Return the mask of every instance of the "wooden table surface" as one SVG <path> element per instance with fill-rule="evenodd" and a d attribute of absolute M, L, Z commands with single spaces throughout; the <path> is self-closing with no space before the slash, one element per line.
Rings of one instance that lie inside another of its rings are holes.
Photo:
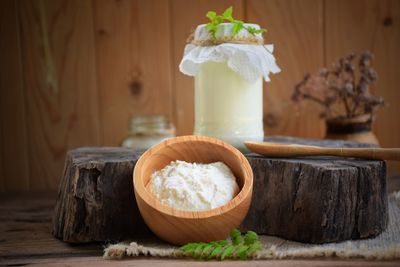
<path fill-rule="evenodd" d="M 355 260 L 322 259 L 308 260 L 278 260 L 243 262 L 239 261 L 217 262 L 201 262 L 186 260 L 179 260 L 143 257 L 118 261 L 102 260 L 103 244 L 69 245 L 54 238 L 50 232 L 51 220 L 56 194 L 48 193 L 35 193 L 12 195 L 0 195 L 0 266 L 23 266 L 27 265 L 50 266 L 139 266 L 143 265 L 154 266 L 206 266 L 210 265 L 231 266 L 244 266 L 250 263 L 255 266 L 342 266 L 400 266 L 400 262 L 386 262 Z M 400 189 L 400 177 L 388 179 L 388 190 L 392 191 Z"/>

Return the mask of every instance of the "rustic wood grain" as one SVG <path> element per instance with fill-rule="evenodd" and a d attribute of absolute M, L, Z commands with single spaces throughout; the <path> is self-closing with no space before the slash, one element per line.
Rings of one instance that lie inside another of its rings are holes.
<path fill-rule="evenodd" d="M 208 19 L 204 16 L 210 9 L 222 13 L 228 6 L 233 6 L 234 10 L 234 17 L 238 19 L 244 19 L 244 1 L 240 0 L 225 0 L 221 1 L 205 0 L 200 0 L 190 1 L 190 6 L 186 0 L 173 0 L 171 3 L 171 26 L 172 30 L 170 38 L 172 39 L 172 51 L 173 63 L 172 67 L 174 82 L 174 89 L 175 121 L 178 135 L 189 134 L 193 134 L 194 118 L 194 81 L 193 77 L 182 74 L 179 70 L 179 64 L 182 58 L 186 41 L 192 31 L 200 24 L 206 23 Z"/>
<path fill-rule="evenodd" d="M 29 190 L 29 172 L 27 132 L 26 123 L 24 92 L 22 77 L 21 50 L 16 5 L 16 1 L 10 0 L 0 2 L 0 90 L 0 155 L 2 169 L 0 180 L 0 191 L 25 191 Z"/>
<path fill-rule="evenodd" d="M 400 97 L 398 87 L 400 76 L 398 72 L 400 59 L 397 46 L 400 42 L 400 2 L 395 0 L 320 1 L 316 0 L 253 0 L 195 1 L 173 0 L 165 1 L 123 0 L 109 1 L 47 0 L 33 1 L 3 0 L 0 4 L 0 144 L 1 164 L 0 191 L 20 191 L 55 188 L 61 173 L 66 150 L 73 147 L 104 144 L 117 146 L 126 133 L 128 116 L 149 113 L 164 113 L 174 120 L 180 134 L 191 134 L 193 129 L 193 79 L 180 73 L 178 68 L 187 36 L 197 24 L 206 22 L 205 12 L 213 9 L 220 12 L 230 5 L 235 7 L 235 17 L 260 24 L 269 30 L 265 35 L 267 43 L 275 44 L 275 53 L 282 72 L 271 77 L 273 81 L 265 85 L 264 106 L 264 123 L 266 135 L 281 134 L 308 137 L 323 137 L 324 123 L 318 119 L 318 107 L 309 103 L 298 108 L 289 101 L 293 86 L 305 72 L 313 72 L 348 52 L 369 50 L 376 54 L 375 66 L 380 77 L 372 92 L 386 98 L 388 105 L 379 111 L 374 130 L 383 147 L 400 147 L 400 120 L 396 120 L 400 107 L 396 102 Z M 390 175 L 400 174 L 400 164 L 388 163 Z"/>
<path fill-rule="evenodd" d="M 123 0 L 121 1 L 94 1 L 96 45 L 97 75 L 99 83 L 103 144 L 115 146 L 120 144 L 128 129 L 128 118 L 133 115 L 160 114 L 172 117 L 171 69 L 170 44 L 170 30 L 169 1 L 145 0 L 137 0 L 131 1 Z"/>
<path fill-rule="evenodd" d="M 151 236 L 150 232 L 144 223 L 140 215 L 133 192 L 133 186 L 132 171 L 139 155 L 130 149 L 122 148 L 80 148 L 70 151 L 67 155 L 64 172 L 59 191 L 54 214 L 52 231 L 54 236 L 68 242 L 73 243 L 113 240 L 122 240 L 129 237 L 136 238 L 144 235 Z"/>
<path fill-rule="evenodd" d="M 242 231 L 253 230 L 261 234 L 275 235 L 288 239 L 313 243 L 323 243 L 376 236 L 385 229 L 388 221 L 386 179 L 386 166 L 384 161 L 328 157 L 282 158 L 267 158 L 252 154 L 246 154 L 255 175 L 252 202 L 246 218 L 241 226 Z M 144 231 L 145 227 L 132 193 L 132 172 L 140 153 L 123 148 L 81 148 L 69 151 L 55 211 L 53 230 L 55 236 L 65 241 L 75 243 L 135 237 Z M 198 144 L 187 145 L 176 140 L 177 144 L 165 146 L 165 151 L 147 151 L 145 157 L 153 157 L 142 170 L 143 161 L 137 165 L 135 172 L 135 193 L 141 213 L 149 226 L 160 237 L 173 243 L 181 244 L 190 241 L 191 235 L 196 236 L 196 240 L 207 240 L 209 235 L 218 235 L 212 230 L 202 237 L 197 236 L 196 229 L 204 229 L 206 225 L 214 225 L 213 229 L 221 228 L 220 233 L 224 229 L 219 223 L 211 219 L 219 216 L 231 224 L 235 224 L 235 220 L 229 218 L 236 213 L 235 208 L 220 215 L 201 218 L 197 221 L 190 221 L 191 215 L 164 208 L 163 214 L 152 208 L 158 204 L 144 193 L 145 180 L 141 183 L 137 180 L 141 178 L 147 179 L 153 170 L 159 169 L 175 158 L 197 162 L 207 162 L 221 160 L 221 155 L 225 155 L 223 161 L 231 167 L 236 176 L 243 171 L 235 163 L 236 159 L 229 157 L 230 153 L 222 152 L 216 148 L 210 149 L 207 142 L 193 150 Z M 282 137 L 269 137 L 270 142 L 291 143 L 339 147 L 362 147 L 366 145 L 352 142 L 310 140 Z M 250 198 L 247 193 L 238 198 L 240 208 L 246 210 L 246 203 Z M 172 231 L 163 227 L 164 223 L 174 225 L 173 229 L 179 228 L 181 234 L 177 237 Z M 201 149 L 214 152 L 205 154 Z M 191 150 L 200 152 L 184 153 Z M 111 218 L 120 218 L 117 222 Z M 135 227 L 129 227 L 134 221 Z"/>
<path fill-rule="evenodd" d="M 0 195 L 0 265 L 13 266 L 37 265 L 44 266 L 123 266 L 131 265 L 140 266 L 144 265 L 149 266 L 204 266 L 208 263 L 189 260 L 164 259 L 158 258 L 158 259 L 142 257 L 136 259 L 120 261 L 108 261 L 101 259 L 103 244 L 99 243 L 84 245 L 76 245 L 72 246 L 62 242 L 52 237 L 50 232 L 51 220 L 56 194 L 47 192 L 37 194 L 27 193 L 20 195 L 11 194 L 7 195 Z M 398 266 L 399 262 L 391 261 L 339 260 L 333 259 L 297 260 L 283 260 L 261 261 L 251 262 L 259 266 L 355 266 Z M 226 261 L 224 262 L 212 262 L 208 264 L 214 265 L 217 264 L 223 266 L 248 266 L 250 262 L 236 261 Z M 398 187 L 390 189 L 391 191 L 400 189 Z"/>
<path fill-rule="evenodd" d="M 249 157 L 250 162 L 254 169 L 254 176 L 258 178 L 254 184 L 254 193 L 252 205 L 246 218 L 241 227 L 242 231 L 253 230 L 259 233 L 278 236 L 287 239 L 310 243 L 323 243 L 371 237 L 376 236 L 385 230 L 388 222 L 386 183 L 386 168 L 383 161 L 339 159 L 325 158 L 309 160 L 293 159 L 255 158 Z"/>
<path fill-rule="evenodd" d="M 93 244 L 85 245 L 79 248 L 71 246 L 54 238 L 51 234 L 51 218 L 53 214 L 56 193 L 50 192 L 42 192 L 40 193 L 19 195 L 15 196 L 10 194 L 1 196 L 0 201 L 0 265 L 3 264 L 2 260 L 9 258 L 56 257 L 63 257 L 83 255 L 101 256 L 102 244 Z"/>
<path fill-rule="evenodd" d="M 1 150 L 0 152 L 0 193 L 6 192 L 5 191 L 5 183 L 6 183 L 4 174 L 3 165 L 3 160 Z M 0 138 L 2 138 L 2 129 L 0 126 Z M 28 178 L 29 180 L 29 175 Z"/>
<path fill-rule="evenodd" d="M 5 177 L 3 167 L 3 158 L 2 154 L 3 150 L 0 150 L 0 193 L 1 193 L 5 191 L 5 182 L 6 184 Z M 3 13 L 6 8 L 7 7 L 3 4 L 6 3 L 2 1 L 3 5 L 0 4 L 0 14 L 1 14 Z M 0 126 L 0 140 L 6 140 L 4 139 L 3 138 L 3 133 L 2 135 L 3 130 L 3 126 L 1 124 Z M 2 21 L 4 16 L 2 14 L 0 18 L 0 33 L 2 33 L 1 26 L 3 23 Z M 2 94 L 3 90 L 1 85 L 0 88 L 0 94 Z M 0 81 L 0 86 L 1 84 L 1 82 L 2 78 Z M 3 65 L 0 65 L 0 69 L 2 66 Z M 16 13 L 15 9 L 14 12 L 15 13 Z M 28 178 L 29 180 L 29 175 Z"/>
<path fill-rule="evenodd" d="M 271 0 L 265 1 L 258 0 L 254 1 L 247 1 L 247 21 L 259 24 L 268 30 L 264 35 L 266 43 L 274 43 L 274 55 L 282 72 L 271 76 L 271 82 L 264 84 L 264 118 L 265 136 L 278 134 L 314 138 L 321 138 L 324 134 L 324 123 L 319 117 L 319 109 L 312 105 L 295 106 L 290 99 L 295 84 L 300 81 L 305 73 L 317 71 L 323 64 L 323 24 L 322 1 L 316 0 L 301 1 L 297 0 Z"/>
<path fill-rule="evenodd" d="M 252 203 L 248 215 L 242 225 L 242 230 L 248 230 L 252 229 L 257 232 L 310 243 L 335 242 L 350 239 L 356 239 L 376 236 L 386 228 L 388 221 L 388 205 L 386 181 L 386 166 L 385 161 L 348 158 L 344 159 L 332 157 L 310 157 L 286 159 L 267 158 L 261 157 L 248 157 L 253 169 L 255 179 Z M 316 145 L 324 147 L 368 147 L 372 145 L 346 141 L 320 140 L 304 139 L 276 136 L 268 138 L 266 141 L 278 143 L 291 143 L 303 145 Z"/>
<path fill-rule="evenodd" d="M 233 267 L 245 267 L 251 265 L 262 267 L 287 267 L 291 266 L 304 267 L 398 267 L 399 263 L 398 261 L 380 261 L 350 260 L 323 260 L 319 259 L 313 260 L 267 260 L 251 262 L 243 261 L 204 262 L 186 259 L 185 260 L 177 259 L 164 259 L 160 258 L 156 259 L 152 258 L 141 257 L 129 260 L 123 260 L 119 261 L 111 260 L 104 260 L 100 257 L 87 256 L 69 257 L 46 258 L 14 259 L 3 261 L 11 266 L 28 265 L 50 266 L 54 267 L 61 266 L 92 266 L 96 267 L 111 266 L 119 267 L 120 266 L 135 266 L 164 267 L 188 267 L 210 266 Z"/>
<path fill-rule="evenodd" d="M 29 160 L 31 173 L 30 180 L 30 189 L 35 190 L 56 188 L 60 177 L 66 151 L 70 148 L 79 146 L 83 144 L 99 145 L 99 139 L 98 98 L 96 89 L 94 47 L 92 17 L 92 4 L 88 1 L 65 1 L 61 0 L 37 1 L 17 1 L 21 38 L 23 72 L 26 97 L 26 114 L 29 151 Z M 20 142 L 10 138 L 7 142 Z"/>
<path fill-rule="evenodd" d="M 400 2 L 395 0 L 386 0 L 354 1 L 339 0 L 335 1 L 325 1 L 325 45 L 326 49 L 325 53 L 327 66 L 338 58 L 352 52 L 362 52 L 368 50 L 375 54 L 375 58 L 373 65 L 377 70 L 379 77 L 377 82 L 371 89 L 372 93 L 376 95 L 383 96 L 388 104 L 379 111 L 373 128 L 382 147 L 400 147 L 400 120 L 396 119 L 400 111 L 400 106 L 398 102 L 400 99 L 400 91 L 398 90 L 400 79 L 399 73 L 400 65 L 400 55 L 399 51 L 400 35 L 400 24 L 395 22 L 400 21 Z M 390 173 L 400 173 L 400 163 L 390 163 L 389 166 Z"/>

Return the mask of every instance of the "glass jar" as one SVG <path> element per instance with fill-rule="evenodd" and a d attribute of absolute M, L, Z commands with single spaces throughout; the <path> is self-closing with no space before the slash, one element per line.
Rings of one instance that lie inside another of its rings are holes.
<path fill-rule="evenodd" d="M 175 136 L 175 129 L 174 127 L 165 116 L 159 115 L 147 115 L 145 116 L 134 116 L 129 119 L 129 132 L 127 136 L 123 140 L 121 144 L 122 147 L 130 148 L 138 150 L 145 150 L 167 139 Z"/>
<path fill-rule="evenodd" d="M 194 135 L 205 135 L 217 138 L 227 142 L 244 152 L 248 151 L 244 145 L 244 141 L 262 141 L 264 136 L 263 125 L 263 86 L 262 75 L 253 82 L 249 82 L 244 79 L 236 72 L 229 68 L 226 62 L 210 62 L 212 61 L 201 64 L 198 72 L 195 76 L 195 122 Z"/>
<path fill-rule="evenodd" d="M 220 23 L 212 35 L 205 24 L 198 25 L 186 44 L 183 57 L 179 66 L 180 71 L 186 75 L 194 76 L 195 81 L 195 121 L 194 134 L 215 137 L 231 144 L 243 152 L 249 152 L 243 143 L 246 141 L 262 141 L 264 136 L 263 125 L 263 79 L 268 82 L 270 74 L 278 73 L 280 69 L 276 64 L 272 44 L 265 45 L 260 26 L 256 24 L 245 23 L 243 28 L 237 32 L 235 23 Z M 256 33 L 249 31 L 253 29 Z"/>

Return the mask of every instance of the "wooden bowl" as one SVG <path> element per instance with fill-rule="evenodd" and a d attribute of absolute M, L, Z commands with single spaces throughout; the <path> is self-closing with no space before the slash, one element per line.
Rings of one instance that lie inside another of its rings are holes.
<path fill-rule="evenodd" d="M 134 189 L 137 203 L 142 216 L 150 229 L 160 238 L 172 244 L 181 245 L 190 242 L 208 242 L 214 240 L 226 239 L 230 230 L 239 226 L 245 217 L 251 202 L 253 182 L 253 173 L 249 163 L 242 153 L 232 146 L 220 140 L 208 137 L 198 136 L 183 136 L 170 139 L 152 147 L 143 154 L 136 164 L 133 175 Z M 163 168 L 171 162 L 176 160 L 183 160 L 188 162 L 209 163 L 220 161 L 230 167 L 236 178 L 240 189 L 239 193 L 228 203 L 215 209 L 204 211 L 181 211 L 160 203 L 146 188 L 152 173 Z"/>

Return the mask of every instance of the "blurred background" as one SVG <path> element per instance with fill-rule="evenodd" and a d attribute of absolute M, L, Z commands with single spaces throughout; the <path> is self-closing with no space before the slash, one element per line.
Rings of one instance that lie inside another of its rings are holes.
<path fill-rule="evenodd" d="M 264 123 L 266 135 L 286 135 L 311 138 L 323 138 L 326 124 L 319 117 L 320 108 L 310 103 L 298 108 L 290 99 L 294 86 L 308 72 L 317 72 L 322 66 L 329 66 L 338 58 L 349 53 L 368 50 L 376 55 L 373 64 L 380 78 L 372 88 L 372 92 L 386 99 L 387 105 L 379 110 L 373 129 L 383 147 L 400 147 L 400 0 L 394 0 L 129 0 L 1 0 L 0 8 L 0 192 L 56 190 L 62 172 L 66 151 L 81 146 L 118 146 L 127 134 L 129 117 L 135 115 L 164 114 L 175 124 L 178 135 L 192 134 L 194 119 L 193 78 L 183 75 L 178 69 L 187 37 L 198 24 L 208 22 L 204 15 L 210 10 L 220 12 L 233 5 L 235 18 L 259 24 L 269 31 L 265 34 L 266 43 L 275 44 L 274 54 L 283 72 L 272 76 L 271 82 L 264 85 Z M 399 175 L 400 165 L 390 163 L 389 175 Z"/>

